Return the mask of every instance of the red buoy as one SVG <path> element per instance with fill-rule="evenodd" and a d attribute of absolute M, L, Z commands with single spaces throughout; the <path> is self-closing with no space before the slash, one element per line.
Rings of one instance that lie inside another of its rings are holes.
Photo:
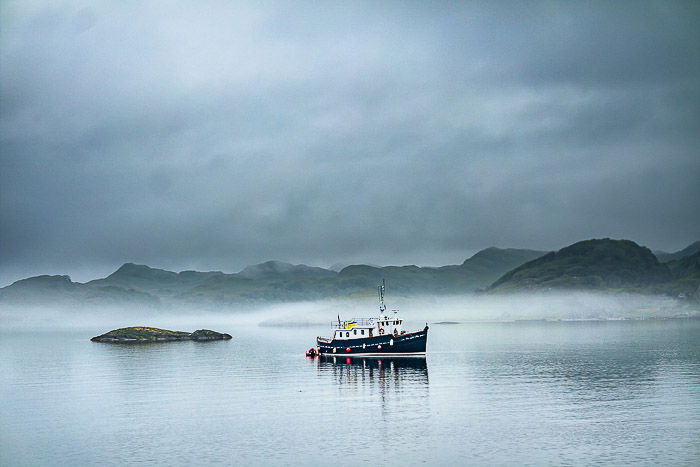
<path fill-rule="evenodd" d="M 346 352 L 351 352 L 351 348 L 349 347 L 347 347 L 346 350 Z"/>
<path fill-rule="evenodd" d="M 382 347 L 381 344 L 377 346 L 378 350 L 381 350 Z"/>

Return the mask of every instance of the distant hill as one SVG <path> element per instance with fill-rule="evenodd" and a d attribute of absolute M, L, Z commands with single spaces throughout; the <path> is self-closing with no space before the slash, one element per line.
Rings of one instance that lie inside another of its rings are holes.
<path fill-rule="evenodd" d="M 17 281 L 9 286 L 0 289 L 0 302 L 10 305 L 37 305 L 64 306 L 107 305 L 116 305 L 127 304 L 154 307 L 160 304 L 159 298 L 141 291 L 113 286 L 97 286 L 93 287 L 71 281 L 70 276 L 60 275 L 53 276 L 43 275 Z"/>
<path fill-rule="evenodd" d="M 695 254 L 696 253 L 700 252 L 700 241 L 696 241 L 687 247 L 674 253 L 670 253 L 658 251 L 654 253 L 660 262 L 665 263 L 672 261 L 681 259 Z"/>
<path fill-rule="evenodd" d="M 105 278 L 87 282 L 85 286 L 96 287 L 110 286 L 141 291 L 160 296 L 168 297 L 176 295 L 211 280 L 221 278 L 226 275 L 221 272 L 208 272 L 186 271 L 178 273 L 131 263 L 127 263 Z"/>
<path fill-rule="evenodd" d="M 673 295 L 700 300 L 700 251 L 690 255 L 686 256 L 681 259 L 667 263 L 673 277 L 672 281 L 669 284 L 665 284 L 662 291 Z"/>
<path fill-rule="evenodd" d="M 18 281 L 0 290 L 0 304 L 40 304 L 50 306 L 61 304 L 75 306 L 111 304 L 155 307 L 202 306 L 218 309 L 244 303 L 299 301 L 341 297 L 362 297 L 375 293 L 377 285 L 384 279 L 393 296 L 407 296 L 441 294 L 463 294 L 486 289 L 493 293 L 515 291 L 559 289 L 578 289 L 653 293 L 696 298 L 700 301 L 700 252 L 686 255 L 690 247 L 677 253 L 681 258 L 662 264 L 648 249 L 628 240 L 595 239 L 579 242 L 555 252 L 515 249 L 485 248 L 459 264 L 439 267 L 350 265 L 337 272 L 322 268 L 271 261 L 246 267 L 239 273 L 184 271 L 179 273 L 126 262 L 109 276 L 82 284 L 74 282 L 67 276 L 39 276 Z"/>
<path fill-rule="evenodd" d="M 269 261 L 261 264 L 248 266 L 236 275 L 240 277 L 251 279 L 266 280 L 271 280 L 275 281 L 279 280 L 300 279 L 317 279 L 337 276 L 337 272 L 319 267 L 313 267 L 302 264 L 298 265 L 277 261 Z"/>
<path fill-rule="evenodd" d="M 642 291 L 652 286 L 669 281 L 673 277 L 667 265 L 661 264 L 648 248 L 642 247 L 629 240 L 614 240 L 606 238 L 582 241 L 524 264 L 509 272 L 492 284 L 488 290 L 497 292 L 522 290 L 573 289 L 608 290 L 621 289 L 632 291 Z"/>
<path fill-rule="evenodd" d="M 238 303 L 269 301 L 294 301 L 373 294 L 382 279 L 386 280 L 393 294 L 400 295 L 467 293 L 488 285 L 505 272 L 526 260 L 542 256 L 542 251 L 489 248 L 478 253 L 460 265 L 442 267 L 396 266 L 381 267 L 366 265 L 354 265 L 343 268 L 339 273 L 324 269 L 278 262 L 269 262 L 249 267 L 237 274 L 232 274 L 210 280 L 183 292 L 174 298 L 180 301 L 192 304 L 232 305 Z"/>
<path fill-rule="evenodd" d="M 483 288 L 488 286 L 506 272 L 514 268 L 527 262 L 543 256 L 548 252 L 535 250 L 521 249 L 502 249 L 491 247 L 480 251 L 456 267 L 446 266 L 438 269 L 445 271 L 450 271 L 458 273 L 464 280 L 468 280 L 479 288 Z"/>
<path fill-rule="evenodd" d="M 109 276 L 82 284 L 73 282 L 66 276 L 42 276 L 22 280 L 0 290 L 0 301 L 18 303 L 96 303 L 103 302 L 132 304 L 207 305 L 216 307 L 246 303 L 297 301 L 336 297 L 361 296 L 374 293 L 381 280 L 386 280 L 393 294 L 402 295 L 468 293 L 487 286 L 502 274 L 526 261 L 541 256 L 544 252 L 531 250 L 503 249 L 491 247 L 479 252 L 458 265 L 439 267 L 350 265 L 337 272 L 323 268 L 272 261 L 249 266 L 238 273 L 184 271 L 179 273 L 132 263 L 125 263 Z"/>
<path fill-rule="evenodd" d="M 486 287 L 507 271 L 529 260 L 542 256 L 545 252 L 532 250 L 512 249 L 502 249 L 491 247 L 480 251 L 459 265 L 443 266 L 444 267 L 393 266 L 379 267 L 363 265 L 355 265 L 342 269 L 338 275 L 338 280 L 343 283 L 345 288 L 373 288 L 383 279 L 392 284 L 392 290 L 398 293 L 407 294 L 414 294 L 418 293 L 429 294 L 461 293 L 472 292 L 480 288 Z"/>

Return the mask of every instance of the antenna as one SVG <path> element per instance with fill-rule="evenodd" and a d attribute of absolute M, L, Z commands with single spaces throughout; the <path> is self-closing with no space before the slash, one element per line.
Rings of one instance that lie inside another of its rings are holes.
<path fill-rule="evenodd" d="M 380 304 L 379 308 L 382 313 L 384 312 L 386 308 L 384 302 L 385 281 L 383 278 L 382 283 L 382 285 L 378 286 L 379 298 Z"/>

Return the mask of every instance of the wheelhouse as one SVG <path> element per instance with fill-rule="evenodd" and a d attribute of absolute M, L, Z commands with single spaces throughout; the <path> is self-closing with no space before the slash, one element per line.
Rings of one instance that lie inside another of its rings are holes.
<path fill-rule="evenodd" d="M 391 334 L 394 335 L 404 334 L 403 321 L 398 315 L 398 310 L 392 310 L 393 316 L 387 316 L 383 313 L 377 318 L 365 318 L 346 321 L 337 321 L 330 323 L 333 330 L 332 339 L 353 339 L 378 336 Z"/>

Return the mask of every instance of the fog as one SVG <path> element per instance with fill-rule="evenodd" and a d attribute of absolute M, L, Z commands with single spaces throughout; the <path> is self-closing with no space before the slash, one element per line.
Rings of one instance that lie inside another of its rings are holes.
<path fill-rule="evenodd" d="M 263 327 L 328 327 L 332 321 L 377 316 L 378 310 L 376 300 L 368 298 L 357 300 L 337 299 L 317 301 L 226 307 L 215 310 L 211 308 L 151 308 L 106 306 L 89 308 L 37 306 L 6 307 L 0 311 L 0 330 L 27 330 L 76 329 L 89 330 L 97 335 L 112 329 L 131 326 L 147 326 L 186 331 L 207 328 L 230 333 L 235 336 L 238 328 Z M 440 325 L 487 321 L 552 320 L 592 320 L 659 319 L 700 317 L 700 309 L 668 297 L 625 294 L 616 295 L 575 291 L 564 291 L 555 293 L 519 294 L 493 296 L 480 295 L 401 297 L 387 301 L 387 310 L 399 309 L 407 330 L 418 329 L 426 323 Z"/>

